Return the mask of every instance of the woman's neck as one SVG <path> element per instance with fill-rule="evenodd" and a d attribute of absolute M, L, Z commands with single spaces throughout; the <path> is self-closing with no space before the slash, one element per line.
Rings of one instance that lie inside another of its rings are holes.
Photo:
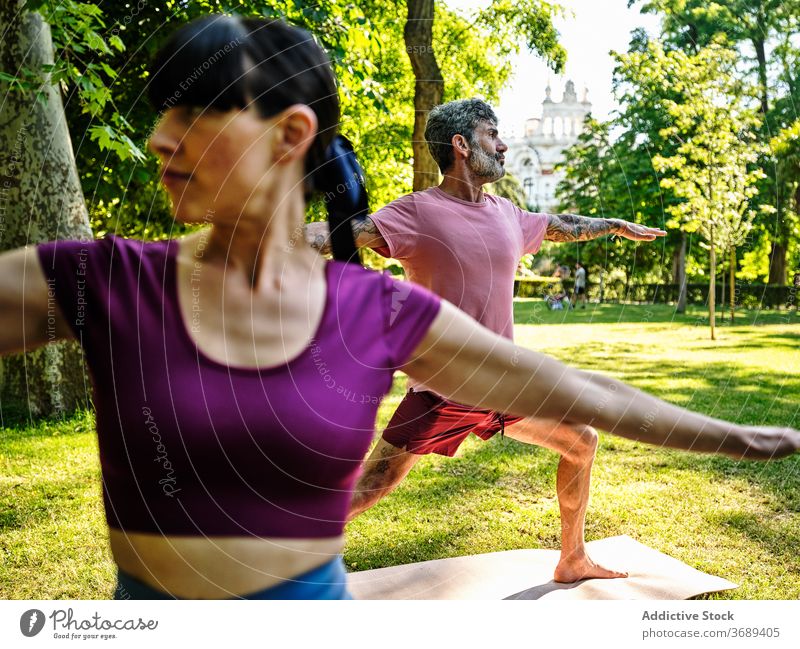
<path fill-rule="evenodd" d="M 195 241 L 195 256 L 202 259 L 203 263 L 224 265 L 227 272 L 235 272 L 245 278 L 253 292 L 271 288 L 280 288 L 281 278 L 289 269 L 310 268 L 315 260 L 319 262 L 318 255 L 305 244 L 301 229 L 305 219 L 305 201 L 295 201 L 257 219 L 243 217 L 233 224 L 223 223 L 212 223 L 210 228 Z"/>

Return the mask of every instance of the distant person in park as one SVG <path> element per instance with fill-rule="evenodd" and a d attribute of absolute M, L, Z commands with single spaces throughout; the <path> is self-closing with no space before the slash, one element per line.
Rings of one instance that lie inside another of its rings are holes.
<path fill-rule="evenodd" d="M 513 287 L 515 271 L 522 255 L 537 252 L 543 240 L 562 242 L 586 241 L 612 233 L 636 241 L 651 241 L 667 233 L 661 230 L 617 219 L 593 218 L 569 214 L 547 214 L 527 212 L 504 198 L 485 193 L 482 187 L 503 177 L 506 146 L 499 136 L 497 116 L 489 105 L 475 98 L 438 105 L 429 114 L 425 135 L 430 152 L 444 176 L 440 186 L 403 196 L 382 208 L 356 227 L 357 243 L 400 261 L 408 278 L 452 303 L 490 330 L 510 340 L 513 336 Z M 471 432 L 486 441 L 500 431 L 516 440 L 549 448 L 562 455 L 557 474 L 557 489 L 562 521 L 562 555 L 554 579 L 568 583 L 579 579 L 624 577 L 625 573 L 595 564 L 586 552 L 584 538 L 585 515 L 589 498 L 591 473 L 598 439 L 595 428 L 563 418 L 522 418 L 491 411 L 473 409 L 444 398 L 427 383 L 411 380 L 404 398 L 370 456 L 356 488 L 350 516 L 357 516 L 392 491 L 425 453 L 452 456 Z M 307 225 L 308 241 L 327 252 L 325 223 Z M 562 281 L 571 273 L 565 264 L 556 271 Z M 561 300 L 547 300 L 549 308 L 561 308 Z"/>
<path fill-rule="evenodd" d="M 348 597 L 342 560 L 343 532 L 356 476 L 372 438 L 377 408 L 397 368 L 458 403 L 550 421 L 567 420 L 592 444 L 591 425 L 649 443 L 743 457 L 768 458 L 792 454 L 800 445 L 800 432 L 787 429 L 745 427 L 682 410 L 611 379 L 571 369 L 546 356 L 516 347 L 426 289 L 347 263 L 326 261 L 301 239 L 307 203 L 315 191 L 329 191 L 345 179 L 331 176 L 339 114 L 338 92 L 329 59 L 308 33 L 278 21 L 212 15 L 179 29 L 159 52 L 150 76 L 150 98 L 161 113 L 148 145 L 159 159 L 176 220 L 205 227 L 181 239 L 153 243 L 113 237 L 92 241 L 56 241 L 0 254 L 0 354 L 29 350 L 55 339 L 79 340 L 92 375 L 105 509 L 112 553 L 118 568 L 117 598 L 335 599 Z M 198 62 L 213 59 L 213 70 L 197 77 Z"/>
<path fill-rule="evenodd" d="M 580 261 L 577 261 L 575 265 L 575 277 L 574 288 L 570 306 L 574 309 L 578 299 L 580 298 L 582 303 L 582 308 L 586 308 L 587 297 L 586 296 L 586 271 L 583 265 Z"/>

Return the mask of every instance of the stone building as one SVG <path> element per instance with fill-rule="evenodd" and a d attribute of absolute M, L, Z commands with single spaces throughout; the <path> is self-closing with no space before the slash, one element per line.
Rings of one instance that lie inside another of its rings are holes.
<path fill-rule="evenodd" d="M 506 154 L 505 169 L 518 178 L 523 186 L 529 208 L 535 211 L 552 212 L 557 210 L 555 190 L 563 175 L 554 169 L 556 164 L 562 161 L 564 150 L 575 143 L 582 128 L 584 118 L 590 113 L 591 106 L 585 89 L 582 100 L 578 101 L 574 83 L 568 80 L 561 101 L 555 102 L 551 97 L 551 87 L 547 85 L 545 98 L 542 104 L 542 115 L 526 120 L 522 135 L 503 138 L 509 148 Z"/>

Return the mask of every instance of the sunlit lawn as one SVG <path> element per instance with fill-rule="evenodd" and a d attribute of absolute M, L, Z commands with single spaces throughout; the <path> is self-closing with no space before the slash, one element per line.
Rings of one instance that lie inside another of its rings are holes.
<path fill-rule="evenodd" d="M 697 567 L 742 585 L 721 597 L 761 599 L 800 599 L 800 456 L 766 464 L 746 463 L 653 448 L 604 435 L 598 455 L 587 527 L 589 540 L 624 534 Z M 736 327 L 720 326 L 716 343 L 709 340 L 699 309 L 677 319 L 669 307 L 591 305 L 586 310 L 547 312 L 541 301 L 521 300 L 517 304 L 517 342 L 584 368 L 607 373 L 684 406 L 748 423 L 800 425 L 800 321 L 794 313 L 743 314 Z M 452 556 L 520 548 L 558 548 L 559 522 L 554 486 L 556 455 L 497 437 L 486 444 L 471 438 L 456 458 L 429 457 L 422 460 L 398 490 L 349 526 L 345 560 L 351 571 Z M 90 415 L 60 423 L 2 430 L 0 442 L 0 598 L 106 598 L 112 592 L 113 576 L 100 500 L 100 481 Z M 398 377 L 394 392 L 381 409 L 379 425 L 383 426 L 401 397 L 404 379 Z"/>

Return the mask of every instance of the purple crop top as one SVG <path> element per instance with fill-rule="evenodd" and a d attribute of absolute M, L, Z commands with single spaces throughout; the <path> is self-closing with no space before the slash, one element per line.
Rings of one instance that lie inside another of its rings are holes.
<path fill-rule="evenodd" d="M 194 343 L 178 308 L 176 278 L 177 241 L 145 243 L 111 236 L 94 242 L 52 242 L 38 246 L 39 260 L 65 318 L 83 347 L 92 376 L 106 514 L 109 525 L 122 530 L 165 534 L 319 538 L 341 535 L 359 465 L 373 437 L 376 412 L 381 399 L 391 388 L 393 370 L 404 363 L 428 330 L 439 309 L 440 299 L 421 288 L 347 263 L 326 263 L 327 303 L 316 336 L 299 356 L 280 366 L 254 369 L 229 367 L 205 357 Z"/>

